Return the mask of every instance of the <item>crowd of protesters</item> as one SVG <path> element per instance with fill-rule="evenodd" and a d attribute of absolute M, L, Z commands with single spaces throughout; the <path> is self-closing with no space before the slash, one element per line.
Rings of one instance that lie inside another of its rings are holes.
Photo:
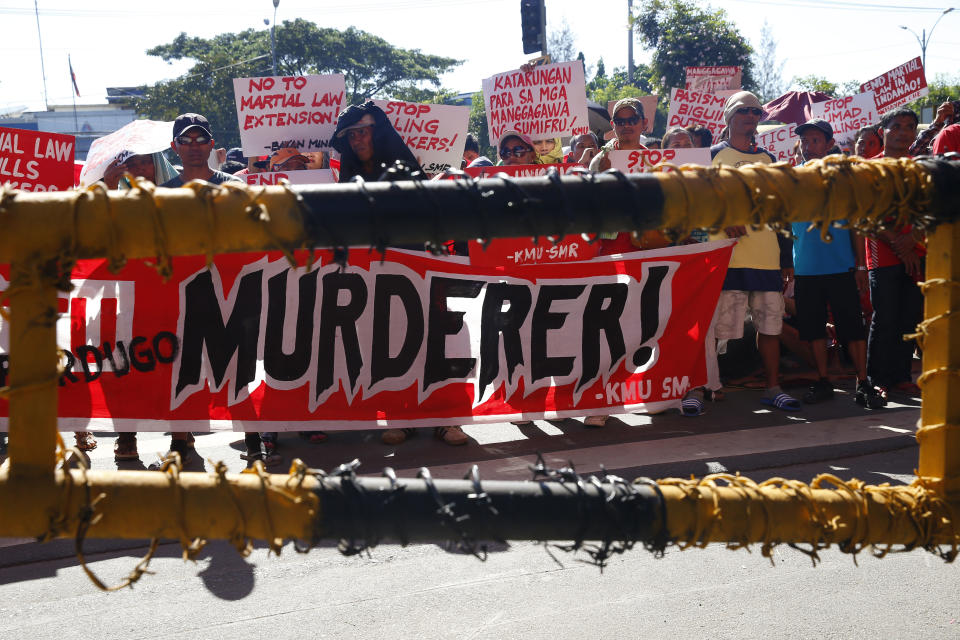
<path fill-rule="evenodd" d="M 685 243 L 737 237 L 716 311 L 706 337 L 707 385 L 687 392 L 680 405 L 683 416 L 703 415 L 707 402 L 723 400 L 720 356 L 744 336 L 746 327 L 762 367 L 763 387 L 758 402 L 789 413 L 832 398 L 835 391 L 828 368 L 830 345 L 841 345 L 855 373 L 854 402 L 868 409 L 881 409 L 893 393 L 915 396 L 920 393 L 911 375 L 916 345 L 901 338 L 914 330 L 921 317 L 925 243 L 922 233 L 910 227 L 885 231 L 866 237 L 849 228 L 832 228 L 830 242 L 809 222 L 792 223 L 792 239 L 768 228 L 730 227 L 712 235 L 700 230 L 681 240 Z M 289 171 L 337 166 L 340 182 L 382 180 L 388 167 L 405 166 L 410 178 L 421 179 L 417 161 L 380 108 L 370 101 L 342 111 L 331 143 L 339 158 L 332 161 L 325 153 L 305 154 L 294 148 L 281 148 L 264 157 L 245 158 L 240 149 L 219 150 L 223 161 L 218 171 L 210 168 L 208 158 L 216 152 L 214 133 L 204 116 L 186 112 L 175 120 L 170 146 L 182 164 L 178 171 L 163 153 L 130 156 L 107 167 L 103 180 L 109 188 L 129 188 L 131 177 L 139 176 L 165 187 L 178 187 L 194 179 L 216 184 L 239 180 L 238 175 L 268 171 Z M 765 110 L 755 95 L 742 90 L 727 99 L 723 114 L 725 127 L 718 140 L 703 126 L 669 128 L 660 139 L 645 136 L 649 121 L 640 99 L 624 98 L 612 108 L 607 142 L 592 132 L 571 137 L 565 146 L 560 138 L 535 140 L 515 130 L 505 131 L 497 141 L 497 162 L 483 155 L 475 136 L 466 136 L 462 167 L 577 163 L 594 172 L 610 170 L 609 151 L 709 147 L 713 165 L 739 166 L 776 161 L 755 139 Z M 940 106 L 932 125 L 918 133 L 918 115 L 906 108 L 895 109 L 855 134 L 852 152 L 864 158 L 883 157 L 898 158 L 960 150 L 960 103 L 948 102 Z M 839 152 L 830 123 L 815 118 L 796 127 L 798 165 Z M 781 345 L 802 351 L 816 370 L 816 379 L 798 400 L 780 387 Z M 601 234 L 599 253 L 609 255 L 661 248 L 672 243 L 662 232 Z M 246 433 L 244 459 L 276 461 L 277 433 Z M 434 436 L 450 445 L 466 445 L 470 440 L 458 425 L 436 425 Z M 116 460 L 137 459 L 136 433 L 123 433 L 115 443 Z M 184 459 L 193 455 L 194 439 L 190 433 L 173 433 L 169 450 Z M 398 445 L 416 433 L 413 429 L 388 428 L 380 433 L 383 444 Z M 86 450 L 97 446 L 92 434 L 80 432 L 76 439 Z M 310 442 L 323 442 L 329 436 L 320 430 L 299 433 Z M 585 416 L 585 426 L 604 426 L 607 415 Z M 451 242 L 449 253 L 462 253 L 464 249 Z"/>

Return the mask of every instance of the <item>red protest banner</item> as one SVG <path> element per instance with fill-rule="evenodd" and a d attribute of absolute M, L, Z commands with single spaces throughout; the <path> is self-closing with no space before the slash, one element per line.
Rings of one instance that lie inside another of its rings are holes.
<path fill-rule="evenodd" d="M 921 58 L 917 57 L 861 85 L 859 92 L 873 91 L 875 100 L 877 113 L 882 114 L 890 110 L 906 104 L 929 93 Z"/>
<path fill-rule="evenodd" d="M 331 252 L 318 251 L 312 269 L 292 268 L 280 253 L 219 255 L 209 269 L 204 256 L 173 258 L 173 278 L 165 284 L 153 266 L 133 260 L 118 276 L 110 274 L 105 260 L 79 261 L 71 276 L 77 288 L 62 297 L 57 336 L 65 357 L 58 407 L 61 428 L 160 431 L 346 429 L 476 423 L 662 409 L 677 405 L 687 389 L 705 383 L 704 341 L 730 257 L 732 241 L 699 244 L 581 262 L 494 269 L 477 268 L 461 257 L 434 257 L 425 253 L 389 249 L 385 259 L 364 247 L 350 252 L 348 266 L 335 263 Z M 5 344 L 0 349 L 0 386 L 5 385 L 10 366 Z M 9 287 L 9 269 L 0 269 L 0 291 Z M 0 415 L 7 416 L 9 404 L 0 398 Z M 298 265 L 306 263 L 306 252 L 297 253 Z M 0 338 L 9 334 L 0 323 Z"/>
<path fill-rule="evenodd" d="M 74 185 L 74 163 L 75 141 L 74 136 L 52 133 L 0 127 L 0 184 L 27 191 L 59 191 L 71 189 Z"/>
<path fill-rule="evenodd" d="M 704 66 L 702 67 L 685 67 L 685 89 L 689 91 L 695 91 L 709 93 L 714 93 L 724 90 L 740 90 L 742 86 L 742 66 Z"/>

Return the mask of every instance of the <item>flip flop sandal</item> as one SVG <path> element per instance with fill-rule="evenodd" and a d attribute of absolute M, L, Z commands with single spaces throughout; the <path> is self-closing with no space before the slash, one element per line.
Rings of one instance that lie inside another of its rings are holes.
<path fill-rule="evenodd" d="M 801 411 L 801 406 L 800 401 L 786 393 L 781 393 L 772 398 L 765 396 L 761 397 L 760 402 L 765 405 L 770 406 L 789 412 Z"/>
<path fill-rule="evenodd" d="M 82 451 L 91 451 L 97 448 L 98 444 L 97 441 L 92 433 L 88 431 L 75 432 L 75 442 L 78 449 Z"/>
<path fill-rule="evenodd" d="M 683 398 L 681 405 L 681 414 L 686 417 L 696 417 L 704 414 L 705 410 L 704 404 L 699 398 L 694 397 Z"/>

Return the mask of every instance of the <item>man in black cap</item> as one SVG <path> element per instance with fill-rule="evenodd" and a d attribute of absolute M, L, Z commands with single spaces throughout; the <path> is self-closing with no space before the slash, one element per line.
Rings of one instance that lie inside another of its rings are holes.
<path fill-rule="evenodd" d="M 857 376 L 854 399 L 860 405 L 874 410 L 886 404 L 879 391 L 867 380 L 867 346 L 860 297 L 868 288 L 864 241 L 855 231 L 845 228 L 830 227 L 831 242 L 824 242 L 820 228 L 811 228 L 810 222 L 793 222 L 792 229 L 795 238 L 793 248 L 795 279 L 796 318 L 800 339 L 809 342 L 819 378 L 803 396 L 803 402 L 812 404 L 830 399 L 834 396 L 834 386 L 828 378 L 828 361 L 826 341 L 827 312 L 829 307 L 839 342 L 844 343 L 855 368 Z M 832 127 L 826 120 L 815 118 L 797 127 L 802 155 L 806 162 L 827 156 L 835 145 Z"/>
<path fill-rule="evenodd" d="M 193 180 L 202 180 L 214 184 L 220 184 L 227 181 L 240 181 L 240 179 L 226 173 L 212 170 L 207 163 L 214 146 L 214 140 L 208 120 L 203 116 L 192 112 L 179 115 L 174 122 L 171 147 L 181 158 L 183 169 L 180 175 L 160 185 L 161 187 L 172 188 L 180 187 Z"/>

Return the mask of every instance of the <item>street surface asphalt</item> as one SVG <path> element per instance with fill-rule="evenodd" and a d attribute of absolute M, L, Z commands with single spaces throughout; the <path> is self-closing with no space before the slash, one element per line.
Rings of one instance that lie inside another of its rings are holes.
<path fill-rule="evenodd" d="M 178 543 L 162 543 L 147 575 L 132 589 L 105 595 L 84 576 L 68 539 L 46 544 L 0 539 L 0 638 L 354 638 L 811 638 L 960 638 L 960 572 L 929 553 L 917 551 L 875 559 L 865 552 L 855 559 L 834 549 L 820 553 L 820 564 L 790 547 L 777 547 L 770 562 L 758 549 L 731 551 L 720 545 L 681 552 L 672 547 L 660 560 L 640 549 L 613 558 L 603 572 L 576 555 L 528 542 L 492 546 L 487 562 L 434 545 L 376 547 L 367 555 L 343 557 L 332 543 L 303 555 L 286 546 L 278 559 L 260 545 L 246 560 L 224 542 L 210 542 L 194 563 L 181 561 Z M 656 416 L 618 416 L 601 429 L 586 429 L 579 420 L 466 427 L 472 443 L 455 449 L 432 439 L 429 429 L 396 448 L 381 444 L 377 432 L 335 432 L 325 444 L 310 444 L 291 433 L 280 437 L 284 463 L 271 470 L 285 471 L 293 456 L 325 469 L 357 457 L 362 460 L 361 474 L 376 474 L 388 464 L 404 478 L 426 464 L 435 478 L 460 477 L 475 463 L 485 479 L 526 479 L 537 451 L 556 467 L 572 461 L 582 474 L 598 472 L 601 464 L 617 475 L 663 477 L 740 470 L 759 481 L 776 475 L 808 481 L 821 471 L 874 484 L 910 482 L 916 462 L 915 423 L 919 416 L 919 399 L 901 399 L 882 411 L 869 412 L 854 405 L 849 388 L 830 402 L 791 415 L 760 406 L 758 391 L 734 390 L 699 418 L 684 418 L 673 412 Z M 109 585 L 123 579 L 146 549 L 141 541 L 90 540 L 86 547 L 91 568 Z M 211 469 L 208 460 L 225 460 L 233 471 L 240 471 L 241 434 L 216 433 L 197 437 L 198 456 L 188 470 Z M 164 434 L 140 434 L 141 462 L 123 468 L 141 468 L 167 448 Z M 116 469 L 112 456 L 113 434 L 97 434 L 101 445 L 90 457 L 94 469 Z"/>

